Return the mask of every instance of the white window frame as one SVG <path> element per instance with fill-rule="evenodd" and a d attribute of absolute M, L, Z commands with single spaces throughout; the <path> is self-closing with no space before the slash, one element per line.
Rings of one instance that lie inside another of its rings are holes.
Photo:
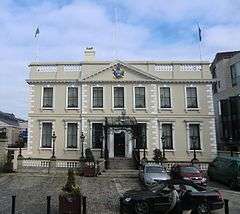
<path fill-rule="evenodd" d="M 51 123 L 52 125 L 52 135 L 55 129 L 55 122 L 51 120 L 45 120 L 47 121 L 43 120 L 45 121 L 40 121 L 39 124 L 39 128 L 40 132 L 39 130 L 40 136 L 39 149 L 42 150 L 52 150 L 53 148 L 52 149 L 53 145 L 53 141 L 52 139 L 51 146 L 50 148 L 46 148 L 42 147 L 42 134 L 43 128 L 42 130 L 43 126 L 43 123 Z"/>
<path fill-rule="evenodd" d="M 175 121 L 159 121 L 159 149 L 162 151 L 163 146 L 161 136 L 162 138 L 162 125 L 165 124 L 171 124 L 172 126 L 172 137 L 173 145 L 173 149 L 165 149 L 166 152 L 174 152 L 176 151 L 175 142 L 175 133 L 176 135 L 175 128 L 176 128 L 175 125 L 176 127 Z"/>
<path fill-rule="evenodd" d="M 195 121 L 190 121 L 186 122 L 186 129 L 187 145 L 187 151 L 189 152 L 193 152 L 194 150 L 191 150 L 190 147 L 190 130 L 189 125 L 191 124 L 195 124 L 199 125 L 200 139 L 200 145 L 201 149 L 199 150 L 195 150 L 197 152 L 202 152 L 204 150 L 203 145 L 203 122 Z"/>
<path fill-rule="evenodd" d="M 159 110 L 164 111 L 172 111 L 174 104 L 173 106 L 172 91 L 172 87 L 168 85 L 160 85 L 158 88 L 158 92 L 159 106 Z M 171 108 L 162 108 L 161 105 L 161 99 L 160 94 L 161 96 L 161 88 L 169 88 L 170 90 L 170 96 Z"/>
<path fill-rule="evenodd" d="M 115 85 L 117 86 L 112 86 L 112 109 L 115 110 L 121 110 L 126 109 L 126 103 L 127 99 L 126 98 L 125 87 L 122 85 Z M 122 87 L 124 90 L 124 106 L 121 108 L 115 108 L 114 105 L 114 88 L 119 88 L 117 87 Z"/>
<path fill-rule="evenodd" d="M 95 151 L 99 151 L 102 149 L 100 148 L 93 148 L 92 141 L 92 137 L 93 123 L 99 123 L 103 124 L 104 127 L 105 123 L 105 122 L 101 120 L 99 121 L 95 120 L 97 121 L 91 121 L 90 124 L 90 130 L 89 128 L 90 132 L 90 146 L 91 150 Z M 104 135 L 103 142 L 103 151 L 104 149 L 105 141 L 105 137 Z M 105 133 L 102 134 L 105 135 Z"/>
<path fill-rule="evenodd" d="M 147 90 L 146 92 L 146 86 L 140 85 L 135 85 L 137 86 L 133 86 L 133 97 L 132 95 L 133 99 L 133 110 L 146 110 L 147 108 L 147 101 L 146 96 L 147 92 L 146 94 Z M 144 88 L 145 92 L 145 107 L 144 108 L 140 108 L 135 106 L 136 102 L 135 92 L 135 88 L 137 88 L 140 87 Z"/>
<path fill-rule="evenodd" d="M 75 151 L 80 149 L 80 130 L 81 132 L 80 125 L 80 121 L 65 121 L 64 124 L 65 122 L 64 127 L 64 137 L 65 141 L 64 139 L 65 144 L 64 149 L 68 151 Z M 68 148 L 67 145 L 68 145 L 67 138 L 68 124 L 71 123 L 77 124 L 77 148 Z"/>
<path fill-rule="evenodd" d="M 94 110 L 103 110 L 105 106 L 105 87 L 101 85 L 93 85 L 95 86 L 91 86 L 91 109 Z M 100 108 L 93 107 L 93 88 L 96 88 L 94 87 L 99 87 L 100 89 L 100 86 L 103 90 L 103 106 L 104 107 Z"/>
<path fill-rule="evenodd" d="M 199 95 L 199 91 L 198 86 L 194 85 L 190 84 L 192 85 L 185 85 L 184 89 L 185 91 L 185 97 L 184 95 L 185 99 L 185 110 L 188 111 L 199 111 L 200 109 Z M 187 88 L 189 87 L 194 87 L 196 88 L 197 100 L 197 106 L 199 107 L 195 108 L 188 108 L 187 105 Z"/>
<path fill-rule="evenodd" d="M 65 109 L 70 110 L 79 110 L 80 108 L 80 87 L 79 87 L 75 85 L 70 85 L 66 87 L 66 100 L 65 98 L 66 102 L 65 105 Z M 78 106 L 76 107 L 68 107 L 68 92 L 69 88 L 78 88 Z"/>
<path fill-rule="evenodd" d="M 46 86 L 42 86 L 41 101 L 41 109 L 44 110 L 54 110 L 55 108 L 55 87 L 52 85 L 44 85 Z M 43 107 L 43 100 L 44 92 L 44 88 L 53 88 L 53 103 L 52 107 Z"/>

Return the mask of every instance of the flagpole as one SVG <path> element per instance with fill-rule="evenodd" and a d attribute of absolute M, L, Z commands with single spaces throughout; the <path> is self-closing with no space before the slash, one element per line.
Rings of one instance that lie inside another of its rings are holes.
<path fill-rule="evenodd" d="M 39 35 L 40 33 L 39 28 L 38 26 L 35 32 L 35 37 L 34 35 L 35 39 L 35 41 L 36 45 L 35 43 L 36 49 L 35 51 L 36 51 L 35 55 L 36 53 L 35 58 L 36 63 L 38 60 L 39 62 Z"/>
<path fill-rule="evenodd" d="M 202 33 L 201 29 L 199 25 L 199 23 L 197 23 L 197 27 L 198 37 L 199 43 L 198 41 L 199 55 L 201 67 L 201 78 L 203 78 L 203 74 L 202 63 L 202 49 L 201 45 L 202 39 Z"/>

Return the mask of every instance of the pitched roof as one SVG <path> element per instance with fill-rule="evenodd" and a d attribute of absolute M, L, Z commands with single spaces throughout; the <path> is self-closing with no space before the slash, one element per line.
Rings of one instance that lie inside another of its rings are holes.
<path fill-rule="evenodd" d="M 7 113 L 0 111 L 0 121 L 1 121 L 9 125 L 14 126 L 19 126 L 19 122 L 17 118 L 16 118 L 14 114 L 8 113 Z"/>
<path fill-rule="evenodd" d="M 212 64 L 215 64 L 220 61 L 224 59 L 228 59 L 233 57 L 235 55 L 239 53 L 240 53 L 240 51 L 231 51 L 229 52 L 218 52 L 216 55 Z"/>

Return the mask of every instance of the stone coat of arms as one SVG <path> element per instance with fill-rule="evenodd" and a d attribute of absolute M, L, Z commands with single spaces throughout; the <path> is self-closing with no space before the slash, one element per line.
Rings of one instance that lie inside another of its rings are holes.
<path fill-rule="evenodd" d="M 125 77 L 124 76 L 124 70 L 121 69 L 121 65 L 118 63 L 113 70 L 113 76 L 117 79 Z"/>

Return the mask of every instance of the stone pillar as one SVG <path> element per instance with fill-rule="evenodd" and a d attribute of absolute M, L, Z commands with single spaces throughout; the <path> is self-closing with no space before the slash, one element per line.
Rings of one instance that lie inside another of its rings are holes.
<path fill-rule="evenodd" d="M 17 159 L 17 172 L 22 172 L 23 166 L 23 159 L 25 159 L 21 156 L 18 156 Z"/>
<path fill-rule="evenodd" d="M 48 173 L 56 173 L 56 159 L 52 158 L 51 157 L 49 164 L 49 169 Z"/>

